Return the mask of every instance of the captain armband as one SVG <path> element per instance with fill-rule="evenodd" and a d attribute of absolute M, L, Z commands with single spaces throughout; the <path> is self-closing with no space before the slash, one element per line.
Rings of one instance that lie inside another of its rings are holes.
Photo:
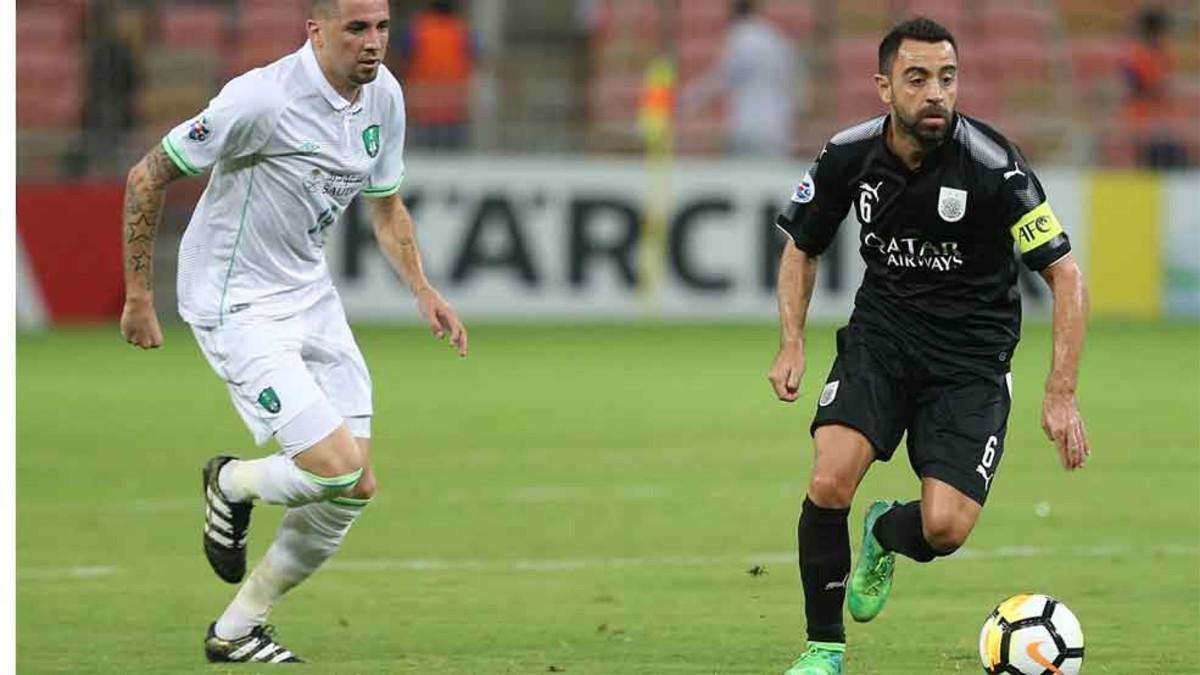
<path fill-rule="evenodd" d="M 1064 231 L 1061 225 L 1049 206 L 1047 201 L 1022 216 L 1012 228 L 1012 234 L 1022 254 L 1026 254 L 1043 245 L 1053 241 L 1055 237 L 1062 236 Z"/>

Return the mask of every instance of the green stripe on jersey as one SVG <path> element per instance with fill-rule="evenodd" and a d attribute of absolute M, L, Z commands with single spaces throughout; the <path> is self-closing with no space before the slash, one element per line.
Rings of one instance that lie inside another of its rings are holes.
<path fill-rule="evenodd" d="M 162 140 L 162 145 L 165 151 L 179 169 L 189 176 L 195 176 L 200 175 L 200 171 L 192 166 L 184 157 L 182 153 L 174 145 L 169 136 L 164 136 Z"/>
<path fill-rule="evenodd" d="M 218 324 L 222 326 L 223 322 L 226 295 L 234 263 L 245 226 L 257 165 L 253 164 L 251 168 L 246 195 L 243 205 L 239 225 L 229 263 L 223 284 L 218 310 Z"/>
<path fill-rule="evenodd" d="M 400 188 L 400 183 L 398 182 L 390 187 L 370 188 L 364 188 L 362 191 L 363 196 L 370 198 L 379 198 L 391 196 L 397 193 Z"/>

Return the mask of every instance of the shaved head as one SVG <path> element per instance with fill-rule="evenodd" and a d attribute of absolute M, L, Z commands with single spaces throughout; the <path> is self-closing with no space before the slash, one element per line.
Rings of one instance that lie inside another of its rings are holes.
<path fill-rule="evenodd" d="M 327 18 L 337 12 L 337 0 L 311 0 L 310 5 L 310 16 L 314 18 Z"/>

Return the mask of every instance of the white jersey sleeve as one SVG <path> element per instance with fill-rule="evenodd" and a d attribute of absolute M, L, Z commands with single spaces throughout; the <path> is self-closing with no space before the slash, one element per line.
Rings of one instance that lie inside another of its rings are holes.
<path fill-rule="evenodd" d="M 385 125 L 378 131 L 381 148 L 379 158 L 369 173 L 367 184 L 362 188 L 362 196 L 376 198 L 392 196 L 398 192 L 405 172 L 403 154 L 406 130 L 406 119 L 404 97 L 401 87 L 394 77 L 387 73 L 387 86 L 383 88 L 389 99 L 390 109 L 387 115 Z"/>
<path fill-rule="evenodd" d="M 284 97 L 278 86 L 252 71 L 229 82 L 199 115 L 175 127 L 162 139 L 162 146 L 178 167 L 188 175 L 200 175 L 222 160 L 249 156 L 261 150 L 266 144 L 274 130 L 284 106 Z"/>

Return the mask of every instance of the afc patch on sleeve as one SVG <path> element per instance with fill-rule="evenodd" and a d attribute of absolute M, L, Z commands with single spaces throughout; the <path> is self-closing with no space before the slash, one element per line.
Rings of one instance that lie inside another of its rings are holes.
<path fill-rule="evenodd" d="M 190 140 L 198 143 L 207 140 L 211 134 L 211 127 L 206 116 L 201 116 L 193 121 L 190 127 L 186 137 Z"/>
<path fill-rule="evenodd" d="M 797 186 L 791 198 L 792 202 L 803 204 L 811 202 L 815 196 L 815 184 L 811 176 L 811 171 L 806 171 L 802 180 Z"/>
<path fill-rule="evenodd" d="M 1025 254 L 1051 241 L 1064 233 L 1061 225 L 1049 206 L 1048 202 L 1044 202 L 1018 219 L 1017 224 L 1012 226 L 1011 231 L 1021 253 Z"/>

